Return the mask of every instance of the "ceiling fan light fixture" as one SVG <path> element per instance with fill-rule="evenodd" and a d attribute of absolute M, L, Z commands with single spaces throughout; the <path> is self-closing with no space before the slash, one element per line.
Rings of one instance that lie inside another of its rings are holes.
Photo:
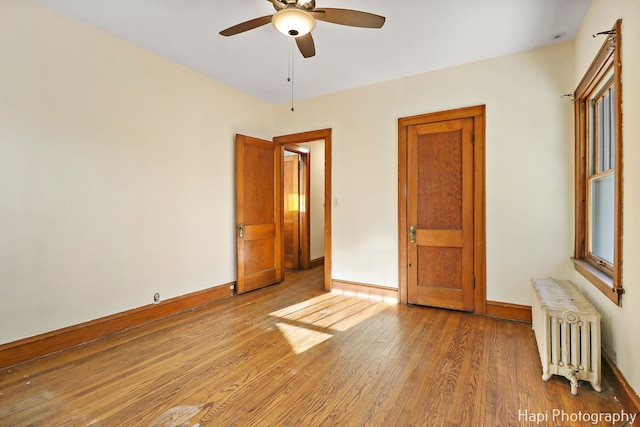
<path fill-rule="evenodd" d="M 313 16 L 307 12 L 297 8 L 292 7 L 280 10 L 275 13 L 272 18 L 272 24 L 279 32 L 289 37 L 298 37 L 303 36 L 312 31 L 315 26 L 315 20 Z"/>

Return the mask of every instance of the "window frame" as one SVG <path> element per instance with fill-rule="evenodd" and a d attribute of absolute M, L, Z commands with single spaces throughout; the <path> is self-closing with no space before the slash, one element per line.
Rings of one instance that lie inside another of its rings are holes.
<path fill-rule="evenodd" d="M 622 150 L 622 91 L 621 74 L 622 70 L 621 49 L 621 20 L 617 20 L 609 35 L 605 34 L 606 39 L 575 91 L 574 111 L 575 115 L 575 241 L 573 261 L 576 270 L 617 305 L 621 305 L 621 297 L 624 292 L 622 285 L 622 174 L 623 161 Z M 614 146 L 614 222 L 613 264 L 604 261 L 590 253 L 589 240 L 590 217 L 589 212 L 591 174 L 589 168 L 590 124 L 590 109 L 589 104 L 607 85 L 612 73 L 613 75 L 615 121 L 614 126 L 615 141 Z"/>

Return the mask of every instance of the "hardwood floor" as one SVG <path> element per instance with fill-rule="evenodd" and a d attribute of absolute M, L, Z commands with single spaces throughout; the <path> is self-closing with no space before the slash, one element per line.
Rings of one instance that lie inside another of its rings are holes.
<path fill-rule="evenodd" d="M 588 383 L 581 383 L 578 396 L 571 396 L 568 382 L 559 376 L 543 383 L 538 355 L 530 325 L 470 315 L 460 312 L 394 304 L 323 292 L 322 267 L 303 272 L 288 272 L 285 283 L 217 302 L 105 338 L 62 353 L 0 371 L 0 426 L 432 426 L 609 425 L 552 420 L 554 410 L 568 415 L 579 413 L 621 413 L 605 382 L 602 393 L 595 392 Z M 546 414 L 549 419 L 538 424 L 525 416 Z"/>

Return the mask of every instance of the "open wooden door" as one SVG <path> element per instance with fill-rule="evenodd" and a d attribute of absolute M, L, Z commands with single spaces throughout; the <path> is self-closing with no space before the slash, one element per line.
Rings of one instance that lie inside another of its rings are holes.
<path fill-rule="evenodd" d="M 284 279 L 282 242 L 280 194 L 281 190 L 279 169 L 281 164 L 280 153 L 273 142 L 236 134 L 236 207 L 237 263 L 237 293 L 243 293 L 279 282 Z"/>

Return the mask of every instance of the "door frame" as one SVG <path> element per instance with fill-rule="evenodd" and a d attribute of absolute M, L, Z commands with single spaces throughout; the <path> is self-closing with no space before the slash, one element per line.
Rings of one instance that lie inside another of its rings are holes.
<path fill-rule="evenodd" d="M 331 290 L 331 268 L 332 264 L 331 251 L 332 246 L 331 241 L 331 217 L 332 213 L 331 170 L 331 150 L 332 128 L 323 129 L 273 137 L 273 141 L 276 145 L 276 150 L 282 156 L 286 145 L 295 144 L 299 144 L 321 140 L 324 141 L 325 166 L 324 181 L 324 288 L 327 292 Z M 275 173 L 279 173 L 280 183 L 283 174 L 282 167 L 282 162 L 280 162 L 280 169 Z M 284 257 L 284 248 L 282 244 L 282 252 L 281 256 Z M 281 211 L 281 224 L 283 221 L 283 214 Z"/>
<path fill-rule="evenodd" d="M 310 223 L 309 219 L 310 205 L 310 170 L 309 166 L 310 162 L 310 149 L 294 144 L 280 144 L 283 148 L 282 152 L 287 151 L 294 153 L 298 155 L 300 164 L 299 177 L 298 193 L 304 202 L 304 210 L 298 213 L 299 235 L 299 244 L 300 252 L 299 256 L 298 269 L 305 270 L 310 268 Z"/>
<path fill-rule="evenodd" d="M 398 214 L 399 258 L 399 301 L 404 304 L 408 304 L 408 242 L 409 230 L 407 217 L 408 213 L 407 199 L 408 183 L 407 169 L 408 153 L 408 127 L 416 125 L 457 119 L 474 118 L 473 132 L 474 136 L 473 160 L 474 166 L 474 186 L 473 190 L 474 198 L 473 216 L 474 228 L 474 274 L 475 278 L 474 295 L 474 313 L 480 315 L 486 315 L 486 245 L 485 178 L 485 105 L 474 106 L 412 116 L 398 119 Z"/>

